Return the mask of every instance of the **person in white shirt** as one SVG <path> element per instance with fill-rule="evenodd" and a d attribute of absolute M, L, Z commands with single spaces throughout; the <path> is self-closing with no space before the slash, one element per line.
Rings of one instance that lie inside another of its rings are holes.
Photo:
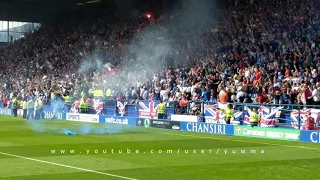
<path fill-rule="evenodd" d="M 246 68 L 245 73 L 245 77 L 248 79 L 250 79 L 251 73 L 249 68 Z"/>
<path fill-rule="evenodd" d="M 237 101 L 242 103 L 244 100 L 246 96 L 246 93 L 242 91 L 242 87 L 240 87 L 242 86 L 238 87 L 238 94 L 237 92 L 236 97 Z"/>
<path fill-rule="evenodd" d="M 160 93 L 160 97 L 163 101 L 167 101 L 169 98 L 168 94 L 168 90 L 164 89 L 165 90 L 161 90 Z"/>
<path fill-rule="evenodd" d="M 149 92 L 148 92 L 147 88 L 144 88 L 144 91 L 141 97 L 145 100 L 148 100 L 148 96 Z"/>
<path fill-rule="evenodd" d="M 320 107 L 320 83 L 318 82 L 314 88 L 312 92 L 313 102 L 314 100 L 314 105 L 319 105 Z"/>

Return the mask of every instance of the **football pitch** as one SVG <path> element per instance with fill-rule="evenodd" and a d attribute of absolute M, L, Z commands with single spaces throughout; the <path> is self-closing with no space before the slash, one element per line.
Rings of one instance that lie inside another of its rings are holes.
<path fill-rule="evenodd" d="M 312 144 L 230 136 L 206 134 L 149 128 L 108 125 L 94 125 L 98 126 L 107 126 L 111 129 L 118 129 L 112 133 L 68 136 L 62 133 L 54 133 L 53 129 L 69 129 L 85 125 L 82 123 L 47 120 L 41 124 L 49 131 L 35 132 L 23 119 L 6 116 L 0 116 L 0 180 L 110 180 L 152 180 L 192 180 L 196 179 L 229 180 L 246 180 L 251 179 L 260 180 L 277 179 L 281 180 L 304 179 L 320 179 L 318 172 L 320 167 L 320 145 Z"/>

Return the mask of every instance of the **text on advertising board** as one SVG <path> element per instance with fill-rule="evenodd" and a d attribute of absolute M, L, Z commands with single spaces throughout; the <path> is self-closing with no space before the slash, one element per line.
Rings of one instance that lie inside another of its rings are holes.
<path fill-rule="evenodd" d="M 62 120 L 63 118 L 62 113 L 57 113 L 50 111 L 45 111 L 43 112 L 44 116 L 44 119 L 54 119 L 52 118 Z"/>
<path fill-rule="evenodd" d="M 0 114 L 3 115 L 11 115 L 12 114 L 12 110 L 7 108 L 0 108 Z"/>
<path fill-rule="evenodd" d="M 310 134 L 310 138 L 311 142 L 316 143 L 320 143 L 320 139 L 319 132 L 311 132 Z"/>
<path fill-rule="evenodd" d="M 301 130 L 300 132 L 301 136 L 300 139 L 302 142 L 315 143 L 320 143 L 320 135 L 319 131 L 309 131 Z"/>
<path fill-rule="evenodd" d="M 80 114 L 75 114 L 67 113 L 66 121 L 67 120 L 76 121 L 80 121 Z"/>
<path fill-rule="evenodd" d="M 66 120 L 74 121 L 89 122 L 95 123 L 99 123 L 99 116 L 97 115 L 82 114 L 68 113 L 67 114 Z"/>
<path fill-rule="evenodd" d="M 116 124 L 121 124 L 128 125 L 128 121 L 130 121 L 126 118 L 117 118 L 112 117 L 108 118 L 105 118 L 105 123 Z"/>
<path fill-rule="evenodd" d="M 180 122 L 178 121 L 164 120 L 160 120 L 144 118 L 138 118 L 137 121 L 136 125 L 139 126 L 145 127 L 147 128 L 151 127 L 156 128 L 168 129 L 179 130 L 180 128 Z"/>
<path fill-rule="evenodd" d="M 286 140 L 290 140 L 297 141 L 300 139 L 300 135 L 299 131 L 291 129 L 281 129 L 273 128 L 249 127 L 235 126 L 235 135 L 238 136 L 257 137 L 272 139 Z"/>
<path fill-rule="evenodd" d="M 186 125 L 186 129 L 187 131 L 198 132 L 208 133 L 215 134 L 226 134 L 226 125 L 222 124 L 216 124 L 200 123 L 196 123 L 188 122 Z M 184 124 L 183 122 L 181 125 L 181 127 L 185 127 L 182 124 Z"/>

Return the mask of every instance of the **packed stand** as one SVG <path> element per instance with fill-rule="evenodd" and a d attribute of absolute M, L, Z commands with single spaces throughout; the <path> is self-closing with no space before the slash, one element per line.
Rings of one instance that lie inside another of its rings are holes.
<path fill-rule="evenodd" d="M 85 22 L 69 21 L 55 28 L 44 27 L 20 40 L 16 41 L 0 51 L 0 55 L 3 63 L 0 69 L 0 90 L 4 103 L 14 96 L 20 99 L 30 96 L 40 96 L 44 99 L 52 99 L 59 94 L 63 97 L 72 97 L 72 102 L 77 102 L 81 98 L 95 99 L 104 97 L 122 100 L 152 100 L 176 101 L 180 113 L 200 114 L 199 101 L 226 102 L 293 104 L 320 105 L 320 36 L 319 1 L 306 0 L 278 1 L 255 1 L 231 0 L 225 2 L 214 18 L 219 20 L 218 24 L 194 31 L 188 31 L 183 27 L 176 29 L 170 29 L 161 22 L 166 20 L 172 22 L 176 21 L 175 17 L 168 15 L 161 16 L 153 21 L 121 21 L 113 23 L 107 19 L 100 18 L 96 20 L 89 19 Z M 150 42 L 155 46 L 165 41 L 170 43 L 175 51 L 170 53 L 170 65 L 164 66 L 160 71 L 157 67 L 153 72 L 145 71 L 147 66 L 134 59 L 138 56 L 133 46 L 144 47 L 142 39 L 147 35 L 152 36 L 152 32 L 142 31 L 151 26 L 161 32 L 166 32 L 166 35 Z M 98 70 L 97 66 L 104 68 Z"/>

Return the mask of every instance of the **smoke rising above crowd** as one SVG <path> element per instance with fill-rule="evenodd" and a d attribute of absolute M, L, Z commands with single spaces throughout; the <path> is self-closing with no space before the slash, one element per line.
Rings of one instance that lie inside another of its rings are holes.
<path fill-rule="evenodd" d="M 197 51 L 196 47 L 201 43 L 202 45 L 204 40 L 201 33 L 210 26 L 214 24 L 212 10 L 215 6 L 215 2 L 208 0 L 200 1 L 191 0 L 176 2 L 171 12 L 162 16 L 154 22 L 147 22 L 148 26 L 142 28 L 138 28 L 133 37 L 129 42 L 121 43 L 119 53 L 123 53 L 120 61 L 114 61 L 111 56 L 102 60 L 96 52 L 92 56 L 83 58 L 80 68 L 77 72 L 84 74 L 95 72 L 93 83 L 105 88 L 118 89 L 119 87 L 124 89 L 133 86 L 137 86 L 137 82 L 143 84 L 152 78 L 153 74 L 158 73 L 166 67 L 172 66 L 177 67 L 181 67 L 186 65 L 185 60 L 189 57 L 186 57 L 184 52 L 189 48 L 194 49 L 191 51 Z M 193 36 L 186 45 L 184 39 Z M 182 31 L 187 32 L 186 34 L 181 34 Z M 109 54 L 113 52 L 103 52 Z M 198 54 L 204 53 L 199 51 Z"/>

